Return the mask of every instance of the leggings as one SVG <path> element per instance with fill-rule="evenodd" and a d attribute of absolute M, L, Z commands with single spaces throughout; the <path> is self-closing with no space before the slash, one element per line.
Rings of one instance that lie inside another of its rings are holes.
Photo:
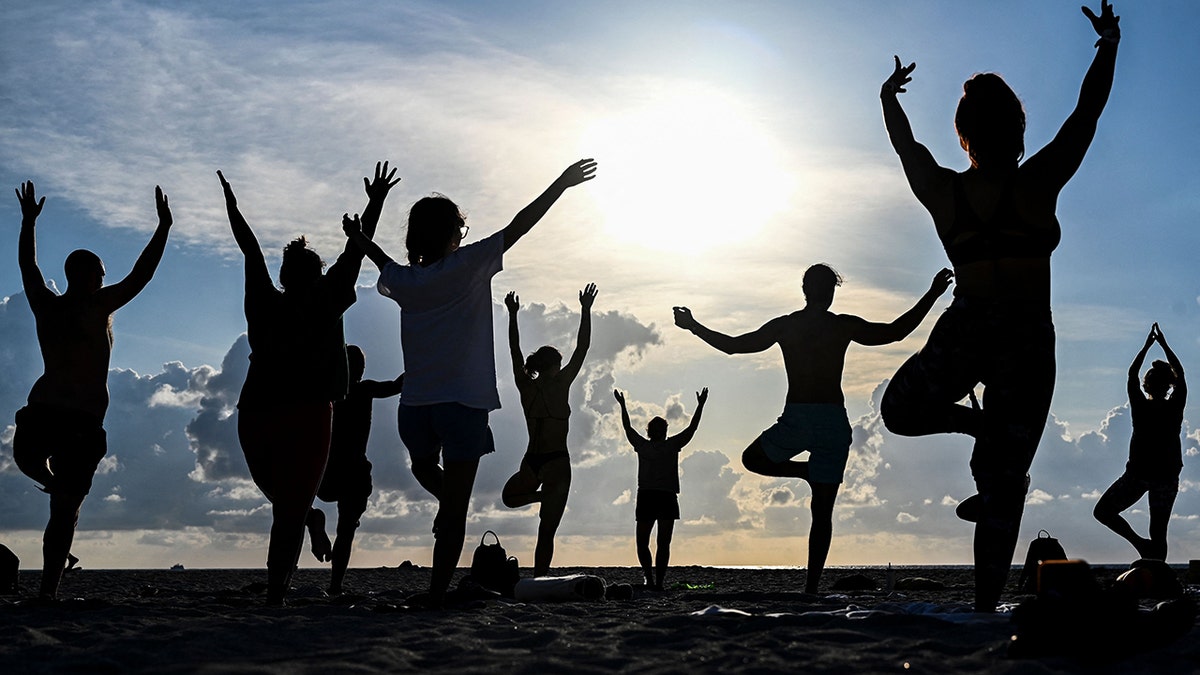
<path fill-rule="evenodd" d="M 902 365 L 887 387 L 881 402 L 881 414 L 887 429 L 899 435 L 914 436 L 970 430 L 976 437 L 970 464 L 979 491 L 985 497 L 994 492 L 1025 492 L 1025 479 L 1047 421 L 1055 379 L 1054 330 L 1049 308 L 1036 309 L 1004 302 L 956 298 L 935 324 L 926 345 Z M 982 414 L 958 404 L 979 382 L 985 385 Z"/>

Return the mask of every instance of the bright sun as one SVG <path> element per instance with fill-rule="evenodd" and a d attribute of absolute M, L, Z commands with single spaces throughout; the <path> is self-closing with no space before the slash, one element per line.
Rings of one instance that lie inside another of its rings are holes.
<path fill-rule="evenodd" d="M 588 133 L 584 144 L 601 162 L 602 178 L 592 185 L 609 236 L 654 249 L 696 253 L 754 235 L 771 216 L 785 207 L 793 189 L 792 178 L 782 166 L 775 143 L 740 105 L 715 92 L 681 90 L 663 94 L 657 103 L 630 110 L 601 120 Z"/>

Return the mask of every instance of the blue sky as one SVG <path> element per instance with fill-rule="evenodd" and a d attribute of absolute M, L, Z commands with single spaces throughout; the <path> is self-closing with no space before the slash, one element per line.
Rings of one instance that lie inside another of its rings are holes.
<path fill-rule="evenodd" d="M 93 566 L 261 565 L 268 513 L 248 478 L 227 416 L 244 371 L 242 268 L 225 220 L 214 170 L 225 171 L 275 270 L 283 243 L 304 232 L 329 259 L 343 245 L 337 219 L 365 204 L 361 180 L 379 159 L 390 159 L 403 178 L 386 207 L 378 238 L 393 254 L 400 251 L 406 206 L 432 190 L 448 194 L 466 208 L 473 238 L 497 230 L 575 158 L 597 157 L 600 178 L 567 194 L 537 229 L 508 254 L 493 297 L 515 288 L 531 307 L 523 316 L 524 344 L 572 345 L 577 319 L 576 291 L 589 281 L 598 283 L 596 342 L 571 403 L 576 480 L 555 561 L 565 564 L 632 564 L 633 456 L 621 438 L 610 390 L 627 390 L 637 425 L 656 413 L 684 425 L 701 386 L 713 391 L 704 423 L 683 461 L 683 511 L 674 560 L 706 564 L 799 564 L 808 526 L 806 486 L 745 474 L 736 457 L 781 409 L 784 380 L 778 353 L 726 358 L 671 325 L 670 306 L 683 303 L 714 328 L 739 333 L 802 305 L 798 277 L 811 262 L 828 261 L 847 278 L 833 309 L 886 321 L 910 305 L 945 261 L 927 215 L 908 190 L 881 123 L 877 93 L 895 54 L 918 65 L 904 103 L 917 135 L 946 167 L 966 168 L 951 122 L 963 79 L 980 70 L 1001 72 L 1025 101 L 1031 150 L 1049 141 L 1073 106 L 1095 39 L 1076 2 L 493 3 L 171 2 L 42 3 L 8 10 L 0 35 L 0 185 L 33 179 L 48 201 L 37 230 L 42 271 L 59 283 L 65 254 L 82 246 L 101 254 L 112 278 L 127 271 L 154 227 L 153 185 L 169 194 L 176 221 L 167 253 L 151 286 L 115 318 L 109 458 L 84 509 L 78 545 Z M 1126 560 L 1133 551 L 1089 518 L 1096 496 L 1122 471 L 1128 443 L 1124 374 L 1152 321 L 1158 321 L 1186 366 L 1200 362 L 1196 216 L 1200 213 L 1200 143 L 1195 130 L 1198 7 L 1184 1 L 1117 4 L 1124 32 L 1113 93 L 1088 158 L 1059 201 L 1064 237 L 1053 262 L 1059 366 L 1052 421 L 1036 460 L 1024 539 L 1050 528 L 1072 553 L 1098 562 Z M 932 317 L 906 342 L 883 348 L 851 348 L 844 384 L 857 438 L 838 510 L 831 562 L 968 562 L 970 529 L 951 515 L 954 501 L 972 493 L 963 438 L 899 439 L 881 430 L 872 402 L 881 384 L 926 336 Z M 19 211 L 15 197 L 0 200 L 0 299 L 0 366 L 0 514 L 0 537 L 34 565 L 47 505 L 11 463 L 11 417 L 41 369 L 15 260 Z M 370 451 L 379 490 L 364 521 L 358 565 L 428 560 L 431 503 L 410 478 L 394 428 L 394 401 L 378 404 Z M 525 441 L 514 389 L 500 359 L 504 409 L 492 415 L 501 451 L 485 460 L 469 531 L 499 530 L 530 558 L 536 511 L 499 507 L 498 488 L 517 465 Z M 368 265 L 358 303 L 347 316 L 349 338 L 367 348 L 369 377 L 390 378 L 401 369 L 396 308 L 376 295 Z M 1172 560 L 1200 555 L 1200 471 L 1188 458 L 1172 531 Z M 1192 452 L 1200 436 L 1185 426 Z"/>

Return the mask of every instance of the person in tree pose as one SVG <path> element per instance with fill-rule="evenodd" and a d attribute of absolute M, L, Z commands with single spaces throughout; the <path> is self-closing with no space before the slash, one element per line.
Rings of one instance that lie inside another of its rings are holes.
<path fill-rule="evenodd" d="M 510 508 L 518 508 L 540 501 L 538 534 L 534 558 L 534 574 L 541 577 L 548 574 L 554 551 L 554 537 L 565 510 L 571 482 L 570 456 L 567 446 L 568 425 L 570 410 L 568 399 L 571 385 L 581 370 L 591 339 L 591 309 L 597 294 L 596 284 L 588 284 L 579 294 L 581 315 L 576 347 L 569 361 L 563 366 L 561 354 L 552 346 L 542 346 L 526 358 L 522 355 L 518 325 L 519 297 L 511 291 L 504 298 L 509 315 L 509 342 L 514 376 L 527 426 L 529 442 L 518 471 L 507 480 L 502 492 L 503 503 Z"/>
<path fill-rule="evenodd" d="M 939 166 L 927 148 L 916 141 L 897 94 L 904 93 L 916 63 L 904 67 L 897 56 L 893 73 L 881 86 L 884 123 L 914 195 L 929 212 L 956 276 L 955 301 L 936 323 L 926 345 L 902 366 L 888 384 L 880 410 L 886 427 L 895 434 L 910 436 L 955 432 L 976 438 L 970 464 L 978 494 L 961 503 L 958 514 L 976 522 L 974 545 L 977 612 L 994 612 L 1011 566 L 1028 484 L 1028 472 L 1047 420 L 1055 378 L 1054 331 L 1050 308 L 1050 259 L 1062 236 L 1055 209 L 1059 193 L 1078 169 L 1091 142 L 1111 89 L 1120 30 L 1111 6 L 1104 0 L 1100 17 L 1083 8 L 1098 36 L 1096 55 L 1085 76 L 1076 106 L 1052 141 L 1023 163 L 1025 115 L 1021 101 L 998 74 L 981 72 L 966 81 L 954 122 L 971 167 L 961 173 Z M 982 408 L 959 404 L 981 382 L 985 387 Z"/>
<path fill-rule="evenodd" d="M 833 508 L 846 465 L 852 438 L 841 385 L 846 350 L 851 342 L 871 346 L 899 342 L 914 331 L 949 286 L 954 275 L 946 268 L 936 274 L 929 289 L 911 309 L 889 323 L 873 323 L 853 315 L 836 314 L 829 311 L 842 277 L 825 264 L 812 265 L 804 274 L 802 284 L 806 302 L 804 309 L 771 320 L 753 332 L 731 337 L 700 324 L 687 307 L 674 307 L 674 323 L 726 354 L 757 353 L 779 344 L 783 357 L 789 386 L 783 414 L 744 451 L 741 459 L 746 469 L 766 476 L 803 479 L 811 486 L 811 522 L 805 592 L 816 594 L 831 542 Z M 805 451 L 811 452 L 808 461 L 797 461 L 792 458 Z"/>
<path fill-rule="evenodd" d="M 461 245 L 469 229 L 457 205 L 441 194 L 423 198 L 410 209 L 406 236 L 407 264 L 397 263 L 360 231 L 358 220 L 344 217 L 343 230 L 380 269 L 378 290 L 401 306 L 401 345 L 406 366 L 405 392 L 398 408 L 399 434 L 411 458 L 411 469 L 417 481 L 438 500 L 431 580 L 428 593 L 409 600 L 414 604 L 441 606 L 463 549 L 469 503 L 480 458 L 494 450 L 494 444 L 487 413 L 500 407 L 496 378 L 492 321 L 491 278 L 502 269 L 503 255 L 535 225 L 566 190 L 595 177 L 596 163 L 588 158 L 570 165 L 541 195 L 519 212 L 506 227 L 476 243 Z"/>
<path fill-rule="evenodd" d="M 402 393 L 404 374 L 389 381 L 362 379 L 365 371 L 365 355 L 358 345 L 346 345 L 349 370 L 349 386 L 345 398 L 334 403 L 329 457 L 316 497 L 322 501 L 337 504 L 338 514 L 335 539 L 332 543 L 325 531 L 325 514 L 320 508 L 311 507 L 306 522 L 314 556 L 321 562 L 331 562 L 330 595 L 340 594 L 351 552 L 354 536 L 373 489 L 371 473 L 372 466 L 366 455 L 371 426 L 373 399 L 386 398 Z"/>
<path fill-rule="evenodd" d="M 156 185 L 155 192 L 158 226 L 127 276 L 115 284 L 104 286 L 105 267 L 98 255 L 82 248 L 67 255 L 64 268 L 68 288 L 60 295 L 48 286 L 36 260 L 36 222 L 46 200 L 37 198 L 33 181 L 26 181 L 17 192 L 22 214 L 18 246 L 18 259 L 24 291 L 35 319 L 37 336 L 43 360 L 43 373 L 34 383 L 25 406 L 17 412 L 12 454 L 19 469 L 39 484 L 50 497 L 50 515 L 43 538 L 43 569 L 39 597 L 54 601 L 67 560 L 78 561 L 70 552 L 81 506 L 91 487 L 96 469 L 108 450 L 103 424 L 109 401 L 107 380 L 113 343 L 112 314 L 139 294 L 151 280 L 162 257 L 173 221 L 166 194 Z"/>
<path fill-rule="evenodd" d="M 249 369 L 238 400 L 238 436 L 252 478 L 273 506 L 268 558 L 267 604 L 281 606 L 302 548 L 305 524 L 329 457 L 333 404 L 346 396 L 348 386 L 348 369 L 342 315 L 356 300 L 355 286 L 363 257 L 360 247 L 348 243 L 333 265 L 322 275 L 323 261 L 302 236 L 285 246 L 279 273 L 280 291 L 271 279 L 262 250 L 242 212 L 230 184 L 218 170 L 233 235 L 245 259 L 245 311 L 251 356 Z M 369 200 L 359 226 L 372 236 L 389 190 L 399 181 L 385 163 L 379 163 L 373 180 L 364 179 Z"/>
<path fill-rule="evenodd" d="M 1094 518 L 1131 543 L 1142 558 L 1165 561 L 1168 549 L 1167 532 L 1171 511 L 1179 489 L 1179 476 L 1183 465 L 1180 435 L 1187 392 L 1182 364 L 1168 344 L 1156 322 L 1129 368 L 1127 386 L 1133 430 L 1125 472 L 1105 491 L 1094 508 Z M 1145 494 L 1149 495 L 1149 538 L 1138 536 L 1121 514 Z M 1155 360 L 1139 384 L 1140 371 L 1148 351 L 1156 341 L 1161 347 L 1168 361 Z"/>

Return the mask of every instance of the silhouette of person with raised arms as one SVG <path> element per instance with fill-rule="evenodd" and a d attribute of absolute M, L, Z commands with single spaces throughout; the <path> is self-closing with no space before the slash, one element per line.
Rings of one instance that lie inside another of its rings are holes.
<path fill-rule="evenodd" d="M 351 553 L 354 536 L 373 489 L 371 472 L 372 464 L 367 458 L 367 445 L 371 428 L 373 399 L 397 396 L 403 389 L 403 373 L 391 381 L 364 380 L 365 356 L 359 345 L 346 345 L 349 374 L 349 386 L 344 399 L 334 402 L 329 457 L 316 496 L 321 501 L 337 504 L 338 514 L 335 540 L 331 542 L 325 531 L 325 514 L 320 508 L 311 507 L 306 521 L 314 556 L 321 562 L 331 562 L 330 595 L 340 594 Z"/>
<path fill-rule="evenodd" d="M 548 575 L 554 551 L 554 537 L 565 511 L 571 482 L 570 456 L 567 446 L 570 409 L 568 399 L 571 385 L 581 370 L 591 339 L 591 309 L 597 294 L 596 285 L 589 283 L 579 294 L 581 315 L 576 347 L 569 361 L 563 367 L 561 354 L 552 346 L 542 346 L 526 359 L 522 356 L 518 324 L 519 298 L 513 291 L 506 295 L 505 304 L 509 314 L 509 342 L 514 376 L 526 422 L 529 441 L 518 471 L 507 480 L 502 491 L 502 501 L 508 508 L 518 508 L 540 501 L 538 534 L 534 558 L 534 576 Z"/>
<path fill-rule="evenodd" d="M 1125 472 L 1104 492 L 1093 510 L 1096 519 L 1131 543 L 1142 558 L 1166 561 L 1168 548 L 1167 532 L 1171 511 L 1179 490 L 1179 476 L 1183 465 L 1180 435 L 1187 392 L 1182 364 L 1169 346 L 1156 322 L 1129 368 L 1127 386 L 1133 430 Z M 1148 493 L 1150 538 L 1140 537 L 1120 514 Z M 1154 361 L 1139 385 L 1140 370 L 1148 351 L 1156 341 L 1162 348 L 1168 361 Z"/>
<path fill-rule="evenodd" d="M 679 496 L 679 456 L 684 447 L 691 441 L 698 427 L 708 395 L 708 388 L 703 388 L 697 395 L 697 408 L 688 425 L 681 433 L 667 437 L 668 422 L 657 415 L 647 425 L 647 437 L 643 437 L 634 430 L 630 422 L 624 394 L 617 389 L 613 392 L 621 410 L 622 425 L 627 439 L 638 456 L 638 475 L 635 511 L 636 533 L 636 550 L 647 588 L 662 592 L 669 563 L 674 524 L 680 517 Z M 656 558 L 651 558 L 650 537 L 657 523 L 658 529 Z"/>
<path fill-rule="evenodd" d="M 272 504 L 272 522 L 268 555 L 267 604 L 281 607 L 301 551 L 307 518 L 329 457 L 333 403 L 342 399 L 348 390 L 348 369 L 342 315 L 356 300 L 355 286 L 363 256 L 360 248 L 348 242 L 336 262 L 322 275 L 323 261 L 301 236 L 285 246 L 279 273 L 280 290 L 273 284 L 259 243 L 239 209 L 232 187 L 218 170 L 233 235 L 245 259 L 245 311 L 251 362 L 238 401 L 238 435 L 252 478 Z M 362 227 L 372 236 L 388 192 L 398 181 L 386 163 L 379 163 L 373 180 L 364 179 L 369 200 L 362 217 Z"/>
<path fill-rule="evenodd" d="M 994 612 L 1011 566 L 1028 483 L 1027 475 L 1047 419 L 1055 378 L 1054 331 L 1050 309 L 1050 257 L 1062 235 L 1055 211 L 1059 193 L 1080 166 L 1110 92 L 1119 38 L 1118 18 L 1105 0 L 1099 17 L 1083 7 L 1099 37 L 1096 55 L 1084 78 L 1077 104 L 1053 140 L 1023 163 L 1025 116 L 1021 101 L 996 73 L 979 73 L 967 81 L 954 119 L 959 138 L 971 166 L 961 173 L 939 166 L 927 148 L 917 142 L 897 96 L 910 80 L 915 63 L 904 68 L 895 56 L 895 70 L 880 88 L 884 122 L 913 193 L 932 215 L 937 233 L 955 270 L 955 300 L 935 325 L 926 345 L 906 362 L 892 378 L 881 402 L 882 419 L 892 433 L 909 436 L 956 432 L 976 437 L 970 465 L 979 494 L 960 504 L 959 515 L 977 522 L 974 539 L 977 612 Z M 985 387 L 983 408 L 958 404 L 981 382 Z"/>
<path fill-rule="evenodd" d="M 78 249 L 67 256 L 64 267 L 68 288 L 60 296 L 48 287 L 36 260 L 35 226 L 46 198 L 37 199 L 33 182 L 28 180 L 16 191 L 22 214 L 18 255 L 24 291 L 35 319 L 37 336 L 43 360 L 43 372 L 29 393 L 28 404 L 16 413 L 16 430 L 13 442 L 13 457 L 20 470 L 42 486 L 50 496 L 50 515 L 43 539 L 43 570 L 39 596 L 45 600 L 54 600 L 68 558 L 82 503 L 90 489 L 97 466 L 108 451 L 103 423 L 109 402 L 107 380 L 113 343 L 112 314 L 136 297 L 149 283 L 163 255 L 173 221 L 167 197 L 155 186 L 158 226 L 128 275 L 117 283 L 104 287 L 105 268 L 100 258 L 90 250 Z"/>
<path fill-rule="evenodd" d="M 841 386 L 846 351 L 851 341 L 868 347 L 899 342 L 915 330 L 950 284 L 954 274 L 946 268 L 936 274 L 928 291 L 908 310 L 890 323 L 873 323 L 856 316 L 829 312 L 841 276 L 825 264 L 815 264 L 804 273 L 802 287 L 807 302 L 803 309 L 771 320 L 755 331 L 737 336 L 725 335 L 701 325 L 686 307 L 674 307 L 674 323 L 726 354 L 757 353 L 778 344 L 783 355 L 788 384 L 784 413 L 743 452 L 742 461 L 747 470 L 767 476 L 804 479 L 812 490 L 806 593 L 816 593 L 831 542 L 833 508 L 846 465 L 852 437 Z M 797 461 L 792 458 L 806 450 L 810 452 L 808 461 Z"/>
<path fill-rule="evenodd" d="M 595 178 L 596 162 L 587 158 L 571 165 L 538 197 L 518 213 L 506 227 L 480 241 L 462 246 L 468 228 L 456 203 L 438 194 L 418 200 L 410 209 L 406 236 L 407 266 L 396 262 L 360 231 L 357 219 L 343 218 L 344 231 L 380 269 L 378 291 L 397 302 L 401 311 L 401 344 L 406 369 L 405 391 L 397 411 L 400 438 L 409 452 L 414 478 L 439 501 L 433 527 L 435 538 L 429 593 L 409 599 L 410 603 L 441 606 L 460 557 L 464 542 L 467 513 L 480 457 L 495 450 L 487 413 L 500 407 L 496 378 L 492 316 L 491 278 L 502 269 L 504 253 L 537 224 L 566 189 Z"/>

